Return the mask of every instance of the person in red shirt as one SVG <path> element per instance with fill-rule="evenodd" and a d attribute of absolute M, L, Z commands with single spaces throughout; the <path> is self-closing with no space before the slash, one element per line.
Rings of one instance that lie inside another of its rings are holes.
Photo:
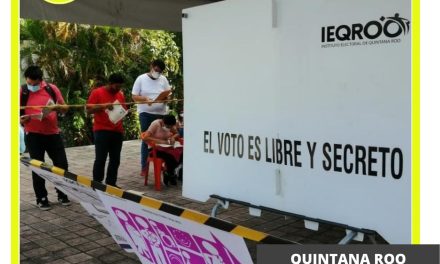
<path fill-rule="evenodd" d="M 88 104 L 97 104 L 99 105 L 87 106 L 87 112 L 94 115 L 94 122 L 93 126 L 95 150 L 95 159 L 93 169 L 93 181 L 102 182 L 104 178 L 105 162 L 106 164 L 107 154 L 109 157 L 109 161 L 105 183 L 109 185 L 116 186 L 118 170 L 120 163 L 120 155 L 122 147 L 123 137 L 123 132 L 122 117 L 118 122 L 114 118 L 113 122 L 109 117 L 110 112 L 117 106 L 112 103 L 120 103 L 125 110 L 126 108 L 124 94 L 120 91 L 124 81 L 123 75 L 115 73 L 109 76 L 109 84 L 105 86 L 95 88 L 91 93 L 88 99 Z"/>
<path fill-rule="evenodd" d="M 35 159 L 40 161 L 44 161 L 45 151 L 52 160 L 54 166 L 67 170 L 68 168 L 68 163 L 57 119 L 57 112 L 65 113 L 68 108 L 64 104 L 64 100 L 59 89 L 53 84 L 46 83 L 42 78 L 43 74 L 42 70 L 37 66 L 30 66 L 25 70 L 24 75 L 27 83 L 20 88 L 20 106 L 48 106 L 44 108 L 28 108 L 20 111 L 20 123 L 24 126 L 25 136 L 25 143 L 29 152 L 30 158 Z M 36 196 L 37 204 L 42 210 L 49 210 L 51 207 L 47 198 L 47 191 L 45 187 L 45 180 L 32 171 L 33 188 Z M 58 201 L 63 205 L 70 205 L 69 197 L 56 188 L 58 195 Z"/>

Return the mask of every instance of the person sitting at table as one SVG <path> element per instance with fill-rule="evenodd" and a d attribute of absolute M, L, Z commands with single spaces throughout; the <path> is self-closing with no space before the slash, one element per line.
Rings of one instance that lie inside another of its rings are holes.
<path fill-rule="evenodd" d="M 150 145 L 155 145 L 157 157 L 162 159 L 165 163 L 166 167 L 166 171 L 164 171 L 164 179 L 163 177 L 164 184 L 168 186 L 168 182 L 172 185 L 176 185 L 177 183 L 175 172 L 176 168 L 182 163 L 183 157 L 183 147 L 176 147 L 175 143 L 180 137 L 176 127 L 176 118 L 172 115 L 165 115 L 160 119 L 153 121 L 147 130 L 141 134 L 142 140 Z"/>

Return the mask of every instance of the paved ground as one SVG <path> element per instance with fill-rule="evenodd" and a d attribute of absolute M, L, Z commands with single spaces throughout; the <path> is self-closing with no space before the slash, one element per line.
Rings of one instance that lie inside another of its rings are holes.
<path fill-rule="evenodd" d="M 95 220 L 86 213 L 79 204 L 75 203 L 68 207 L 64 207 L 56 203 L 56 193 L 50 183 L 46 185 L 49 192 L 49 199 L 52 203 L 53 209 L 49 211 L 42 211 L 36 207 L 30 172 L 25 166 L 21 165 L 20 214 L 21 229 L 20 234 L 20 245 L 21 263 L 139 263 L 136 255 L 124 252 L 113 240 L 105 229 Z M 316 232 L 305 229 L 303 220 L 283 216 L 263 211 L 262 217 L 253 217 L 248 214 L 248 208 L 237 205 L 231 205 L 229 209 L 220 211 L 218 217 L 234 223 L 249 227 L 304 244 L 336 243 L 346 234 L 343 229 L 326 225 L 320 225 L 320 230 Z M 125 189 L 143 192 L 148 196 L 209 214 L 215 202 L 214 200 L 204 203 L 195 202 L 181 196 L 181 185 L 165 188 L 160 192 L 154 191 L 152 184 L 143 187 L 143 178 L 139 176 L 139 160 L 140 152 L 139 141 L 128 141 L 123 144 L 121 164 L 119 171 L 118 185 Z M 66 149 L 69 162 L 69 170 L 75 173 L 90 176 L 94 158 L 94 146 L 86 146 Z M 256 243 L 246 240 L 251 255 L 255 261 Z M 368 239 L 363 243 L 369 243 Z"/>

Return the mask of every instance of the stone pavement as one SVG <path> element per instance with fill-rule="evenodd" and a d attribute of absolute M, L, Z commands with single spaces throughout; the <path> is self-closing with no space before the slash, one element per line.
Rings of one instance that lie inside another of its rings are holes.
<path fill-rule="evenodd" d="M 53 210 L 43 211 L 36 207 L 30 171 L 26 166 L 20 165 L 20 249 L 21 263 L 140 263 L 135 255 L 124 251 L 116 244 L 106 230 L 77 203 L 73 202 L 71 206 L 64 207 L 57 203 L 55 190 L 50 183 L 46 184 Z M 267 212 L 263 212 L 261 217 L 249 216 L 247 207 L 231 204 L 228 210 L 220 210 L 218 217 L 225 220 L 304 244 L 336 243 L 346 235 L 344 229 L 321 224 L 319 231 L 312 231 L 305 229 L 303 220 Z M 139 176 L 140 140 L 124 142 L 121 157 L 121 163 L 119 171 L 118 185 L 127 190 L 133 190 L 142 192 L 151 197 L 208 214 L 215 203 L 213 199 L 205 203 L 196 202 L 181 196 L 181 186 L 164 187 L 161 192 L 154 191 L 151 171 L 148 186 L 143 186 L 143 178 Z M 94 158 L 94 145 L 66 149 L 69 165 L 69 170 L 79 175 L 91 175 Z M 245 240 L 254 261 L 256 256 L 256 242 Z M 364 243 L 370 243 L 367 237 Z M 379 242 L 385 242 L 379 238 Z"/>

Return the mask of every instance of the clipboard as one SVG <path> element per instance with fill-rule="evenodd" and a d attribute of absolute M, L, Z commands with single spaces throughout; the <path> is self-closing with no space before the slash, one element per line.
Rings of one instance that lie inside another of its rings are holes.
<path fill-rule="evenodd" d="M 158 102 L 164 100 L 166 100 L 168 96 L 172 94 L 172 90 L 170 89 L 171 90 L 166 90 L 161 92 L 156 98 L 154 101 L 154 102 Z"/>
<path fill-rule="evenodd" d="M 106 109 L 105 111 L 108 115 L 110 121 L 114 124 L 116 124 L 124 118 L 128 113 L 128 112 L 121 104 L 120 105 L 118 100 L 115 100 L 113 103 L 113 108 L 112 110 Z"/>
<path fill-rule="evenodd" d="M 51 113 L 52 109 L 51 107 L 56 105 L 52 99 L 49 99 L 46 105 L 46 107 L 42 108 L 41 112 L 39 113 L 31 114 L 27 114 L 20 117 L 30 117 L 31 119 L 35 119 L 41 121 L 42 121 L 42 119 L 46 117 Z"/>
<path fill-rule="evenodd" d="M 41 121 L 43 118 L 43 113 L 41 112 L 42 113 L 34 114 L 29 114 L 21 116 L 20 117 L 20 118 L 29 117 L 32 119 L 35 119 Z"/>

